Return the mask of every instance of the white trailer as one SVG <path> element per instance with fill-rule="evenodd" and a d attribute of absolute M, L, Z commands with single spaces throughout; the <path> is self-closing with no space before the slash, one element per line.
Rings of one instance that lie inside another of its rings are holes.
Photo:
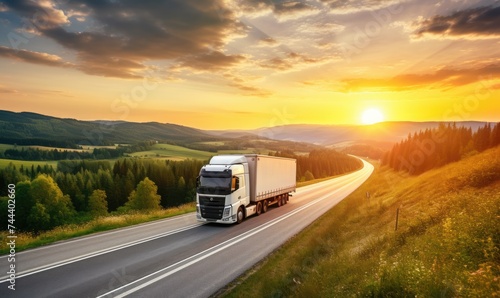
<path fill-rule="evenodd" d="M 203 166 L 197 181 L 197 192 L 196 196 L 197 204 L 197 219 L 202 222 L 233 223 L 240 223 L 245 218 L 254 214 L 258 215 L 267 211 L 269 206 L 275 204 L 280 207 L 288 202 L 290 195 L 296 188 L 296 160 L 292 159 L 253 154 L 245 155 L 224 155 L 214 156 L 208 165 Z"/>

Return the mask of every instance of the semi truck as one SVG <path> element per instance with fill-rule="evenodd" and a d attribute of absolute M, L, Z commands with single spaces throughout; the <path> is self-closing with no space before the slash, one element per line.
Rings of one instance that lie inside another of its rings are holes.
<path fill-rule="evenodd" d="M 254 154 L 246 154 L 242 155 L 220 155 L 212 157 L 207 165 L 202 166 L 197 180 L 196 195 L 197 208 L 196 215 L 198 222 L 210 222 L 226 224 L 240 223 L 246 218 L 252 215 L 259 215 L 268 211 L 268 207 L 272 205 L 282 206 L 288 202 L 292 192 L 296 191 L 296 160 L 294 159 Z"/>

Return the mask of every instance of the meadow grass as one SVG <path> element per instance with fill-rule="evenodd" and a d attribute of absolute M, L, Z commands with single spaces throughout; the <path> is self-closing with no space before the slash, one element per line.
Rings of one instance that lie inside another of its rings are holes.
<path fill-rule="evenodd" d="M 205 160 L 216 154 L 210 152 L 198 150 L 191 149 L 179 146 L 167 144 L 156 144 L 152 146 L 153 149 L 146 151 L 142 151 L 129 154 L 130 156 L 135 157 L 160 157 L 177 160 L 181 160 L 189 158 L 194 159 Z"/>
<path fill-rule="evenodd" d="M 8 165 L 12 163 L 18 170 L 21 165 L 25 168 L 31 168 L 32 164 L 35 168 L 38 166 L 44 167 L 42 166 L 46 165 L 53 166 L 54 170 L 57 166 L 57 161 L 28 161 L 18 160 L 4 159 L 0 159 L 0 169 L 6 168 Z"/>
<path fill-rule="evenodd" d="M 245 149 L 227 150 L 218 150 L 217 154 L 262 154 L 268 154 L 266 153 L 271 152 L 273 151 L 265 148 L 251 147 L 250 147 Z"/>
<path fill-rule="evenodd" d="M 14 145 L 8 144 L 0 144 L 0 152 L 2 152 L 9 149 L 13 149 L 17 146 Z M 19 147 L 24 147 L 22 146 L 21 146 Z"/>
<path fill-rule="evenodd" d="M 283 246 L 216 295 L 224 297 L 455 297 L 500 297 L 500 146 L 459 162 L 416 176 L 410 176 L 377 166 L 374 173 L 360 188 Z M 398 208 L 399 218 L 397 230 L 395 225 Z M 371 198 L 365 197 L 368 191 Z"/>
<path fill-rule="evenodd" d="M 0 152 L 2 152 L 8 149 L 16 149 L 18 150 L 32 148 L 30 149 L 35 149 L 48 151 L 55 150 L 53 149 L 64 152 L 66 151 L 69 152 L 90 152 L 95 148 L 110 148 L 114 149 L 116 147 L 114 146 L 85 146 L 85 148 L 80 149 L 68 148 L 56 147 L 52 147 L 37 145 L 20 145 L 4 144 L 0 144 Z"/>
<path fill-rule="evenodd" d="M 50 244 L 59 241 L 78 237 L 91 234 L 125 227 L 180 215 L 196 211 L 195 203 L 190 203 L 177 207 L 152 211 L 112 215 L 101 217 L 79 224 L 74 224 L 58 227 L 52 230 L 35 235 L 28 233 L 23 233 L 17 234 L 16 245 L 16 251 L 19 252 L 24 250 Z M 0 233 L 0 243 L 8 243 L 7 239 L 8 233 L 5 231 Z M 8 253 L 8 249 L 3 244 L 0 250 L 0 254 L 4 254 Z"/>
<path fill-rule="evenodd" d="M 263 148 L 249 148 L 238 150 L 218 150 L 217 152 L 213 152 L 191 149 L 184 147 L 175 145 L 167 144 L 154 144 L 151 150 L 137 152 L 129 154 L 129 156 L 136 157 L 150 157 L 163 158 L 173 160 L 183 160 L 188 158 L 202 160 L 207 160 L 215 155 L 226 154 L 253 154 L 257 152 L 266 153 L 270 150 Z M 219 142 L 212 142 L 215 143 L 221 143 Z"/>

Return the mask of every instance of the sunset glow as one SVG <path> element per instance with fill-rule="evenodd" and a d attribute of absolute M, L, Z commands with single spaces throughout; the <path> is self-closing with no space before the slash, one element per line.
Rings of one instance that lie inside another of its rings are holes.
<path fill-rule="evenodd" d="M 500 9 L 496 1 L 419 1 L 373 1 L 365 0 L 343 1 L 321 0 L 306 1 L 222 0 L 178 0 L 143 2 L 125 0 L 111 1 L 21 1 L 0 1 L 0 109 L 33 112 L 59 117 L 87 120 L 114 120 L 173 123 L 205 129 L 243 129 L 299 123 L 324 124 L 360 124 L 360 111 L 372 105 L 385 113 L 362 118 L 364 124 L 382 121 L 498 121 L 500 117 L 499 97 L 500 93 Z"/>

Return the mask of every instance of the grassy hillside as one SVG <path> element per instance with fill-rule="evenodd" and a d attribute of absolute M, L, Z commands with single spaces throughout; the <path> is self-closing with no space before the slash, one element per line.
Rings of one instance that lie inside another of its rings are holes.
<path fill-rule="evenodd" d="M 233 297 L 453 297 L 500 297 L 500 146 L 459 162 L 412 177 L 384 168 L 378 168 L 365 184 L 350 196 L 248 273 L 233 284 L 222 296 Z M 399 209 L 398 227 L 396 231 L 396 215 Z M 368 191 L 371 198 L 365 197 Z"/>

